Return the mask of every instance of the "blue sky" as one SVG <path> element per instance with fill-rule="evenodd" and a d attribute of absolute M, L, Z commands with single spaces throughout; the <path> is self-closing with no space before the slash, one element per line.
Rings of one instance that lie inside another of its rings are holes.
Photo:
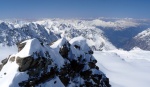
<path fill-rule="evenodd" d="M 111 17 L 126 18 L 126 17 L 133 18 L 150 18 L 150 0 L 0 0 L 0 19 L 22 18 L 30 19 L 43 18 L 91 18 L 104 17 L 108 17 L 113 18 Z"/>

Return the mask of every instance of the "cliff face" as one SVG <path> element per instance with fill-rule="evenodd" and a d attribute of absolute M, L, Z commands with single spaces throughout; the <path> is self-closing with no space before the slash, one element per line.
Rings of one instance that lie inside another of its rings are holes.
<path fill-rule="evenodd" d="M 24 41 L 18 44 L 18 53 L 12 55 L 8 58 L 3 60 L 1 65 L 0 78 L 1 86 L 10 87 L 62 87 L 110 87 L 109 80 L 104 74 L 100 71 L 98 66 L 96 66 L 97 61 L 96 60 L 93 56 L 93 52 L 88 46 L 86 43 L 85 39 L 82 37 L 78 37 L 68 41 L 64 38 L 57 41 L 52 44 L 54 45 L 49 46 L 44 44 L 37 39 L 32 39 Z M 3 83 L 4 79 L 6 80 L 9 79 L 9 81 Z"/>

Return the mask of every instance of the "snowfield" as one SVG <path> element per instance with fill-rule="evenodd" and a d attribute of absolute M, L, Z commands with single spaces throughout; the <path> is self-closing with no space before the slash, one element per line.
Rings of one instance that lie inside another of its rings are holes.
<path fill-rule="evenodd" d="M 144 51 L 140 49 L 134 49 L 130 51 L 116 50 L 106 51 L 104 52 L 100 51 L 96 51 L 94 52 L 94 56 L 97 60 L 98 61 L 97 66 L 99 66 L 100 70 L 106 74 L 106 75 L 109 79 L 112 86 L 113 87 L 149 87 L 150 85 L 150 68 L 149 70 L 150 64 L 150 55 L 149 57 L 150 51 Z"/>

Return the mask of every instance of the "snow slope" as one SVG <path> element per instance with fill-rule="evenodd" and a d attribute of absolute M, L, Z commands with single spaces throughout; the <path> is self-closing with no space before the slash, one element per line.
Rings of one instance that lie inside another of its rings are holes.
<path fill-rule="evenodd" d="M 150 64 L 150 55 L 149 57 L 150 51 L 145 51 L 137 48 L 130 51 L 119 50 L 105 51 L 106 52 L 99 51 L 95 51 L 94 56 L 97 60 L 98 62 L 97 64 L 100 68 L 106 75 L 110 79 L 110 83 L 112 86 L 113 87 L 149 87 L 150 85 L 149 80 L 150 82 L 150 68 L 149 70 Z"/>

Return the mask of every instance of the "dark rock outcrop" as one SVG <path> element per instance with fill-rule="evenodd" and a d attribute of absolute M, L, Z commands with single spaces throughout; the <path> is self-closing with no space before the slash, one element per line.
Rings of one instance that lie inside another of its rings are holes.
<path fill-rule="evenodd" d="M 60 78 L 60 79 L 66 87 L 67 86 L 68 86 L 70 81 L 71 82 L 78 84 L 77 87 L 79 86 L 80 87 L 110 87 L 109 80 L 107 77 L 105 77 L 103 73 L 98 73 L 100 74 L 95 73 L 94 70 L 97 71 L 95 70 L 99 71 L 99 68 L 96 66 L 97 60 L 94 59 L 92 55 L 93 53 L 93 51 L 91 50 L 88 51 L 88 53 L 84 52 L 83 55 L 82 52 L 81 53 L 81 55 L 78 57 L 74 55 L 76 54 L 72 54 L 72 51 L 74 50 L 78 51 L 82 51 L 84 50 L 78 45 L 74 45 L 75 49 L 72 49 L 71 50 L 71 46 L 73 45 L 66 43 L 60 48 L 60 55 L 65 58 L 67 57 L 67 61 L 68 59 L 69 63 L 66 62 L 63 68 L 61 68 L 59 73 L 58 74 Z M 73 79 L 75 78 L 79 78 L 85 81 L 83 82 L 85 83 L 80 83 L 80 81 Z M 62 51 L 62 52 L 65 51 L 65 54 L 62 54 L 61 51 Z M 84 55 L 88 55 L 89 56 L 84 56 Z M 74 59 L 72 58 L 73 56 L 74 58 Z M 66 49 L 64 50 L 61 49 Z M 94 82 L 91 82 L 92 81 Z"/>
<path fill-rule="evenodd" d="M 33 58 L 31 57 L 21 58 L 17 57 L 16 62 L 19 66 L 19 71 L 23 72 L 24 71 L 28 70 L 33 60 Z"/>
<path fill-rule="evenodd" d="M 6 58 L 2 60 L 1 63 L 3 64 L 0 64 L 0 72 L 1 70 L 6 63 L 7 63 L 8 59 L 9 58 Z"/>
<path fill-rule="evenodd" d="M 15 61 L 15 57 L 11 57 L 9 60 L 9 61 L 14 62 Z"/>
<path fill-rule="evenodd" d="M 0 64 L 0 72 L 3 66 L 3 64 Z"/>
<path fill-rule="evenodd" d="M 6 58 L 4 59 L 0 62 L 4 65 L 7 63 L 8 59 L 9 58 Z"/>
<path fill-rule="evenodd" d="M 26 44 L 27 43 L 20 43 L 22 42 L 16 44 L 18 48 L 18 52 L 22 50 Z"/>

